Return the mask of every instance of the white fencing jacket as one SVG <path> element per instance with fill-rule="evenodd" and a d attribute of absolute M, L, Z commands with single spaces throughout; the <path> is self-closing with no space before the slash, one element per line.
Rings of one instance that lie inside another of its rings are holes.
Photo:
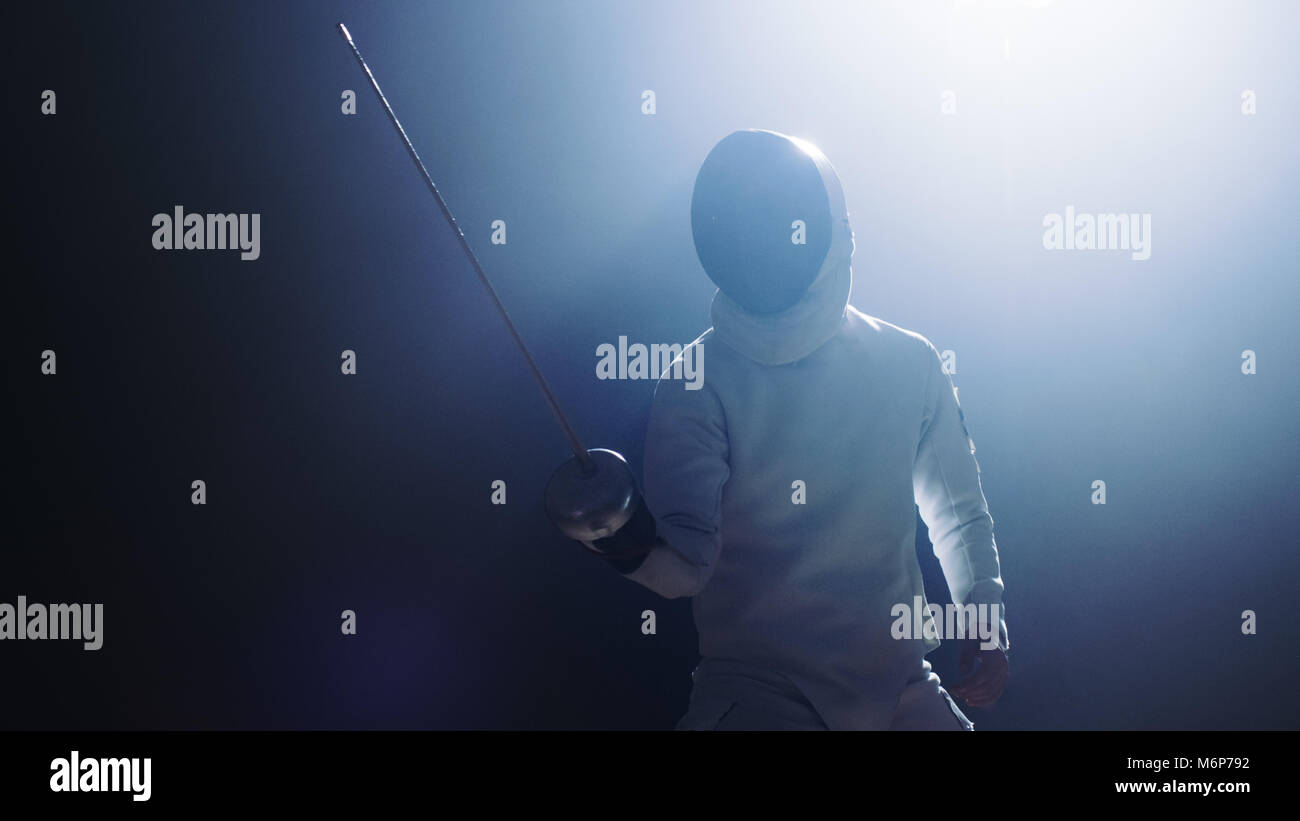
<path fill-rule="evenodd" d="M 844 218 L 822 270 L 799 304 L 773 317 L 750 316 L 719 291 L 712 307 L 713 327 L 692 344 L 703 349 L 703 386 L 691 391 L 684 380 L 661 379 L 654 395 L 645 448 L 644 495 L 663 540 L 628 577 L 666 597 L 692 597 L 702 657 L 736 661 L 784 677 L 796 685 L 833 729 L 887 728 L 905 682 L 938 640 L 893 638 L 894 607 L 925 596 L 914 545 L 917 507 L 927 526 L 955 603 L 1001 604 L 1003 588 L 993 530 L 970 440 L 950 378 L 942 369 L 937 349 L 925 338 L 850 307 L 852 237 Z M 806 503 L 795 504 L 797 483 L 802 483 Z"/>

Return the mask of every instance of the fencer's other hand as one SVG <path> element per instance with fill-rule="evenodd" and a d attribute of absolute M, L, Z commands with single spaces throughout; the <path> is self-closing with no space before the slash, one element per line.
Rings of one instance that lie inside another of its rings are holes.
<path fill-rule="evenodd" d="M 1009 663 L 1006 651 L 1000 647 L 983 648 L 979 639 L 967 639 L 962 641 L 959 668 L 964 678 L 948 689 L 953 696 L 960 698 L 972 707 L 992 707 L 1000 697 L 1009 677 Z"/>

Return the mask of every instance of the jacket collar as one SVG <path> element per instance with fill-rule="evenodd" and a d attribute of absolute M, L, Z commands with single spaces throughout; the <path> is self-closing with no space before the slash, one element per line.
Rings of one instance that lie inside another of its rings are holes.
<path fill-rule="evenodd" d="M 721 341 L 749 358 L 766 365 L 782 365 L 804 358 L 830 340 L 839 330 L 845 318 L 852 282 L 851 267 L 845 265 L 823 270 L 801 299 L 792 307 L 777 314 L 762 316 L 750 314 L 719 290 L 712 301 L 711 313 L 715 334 Z"/>

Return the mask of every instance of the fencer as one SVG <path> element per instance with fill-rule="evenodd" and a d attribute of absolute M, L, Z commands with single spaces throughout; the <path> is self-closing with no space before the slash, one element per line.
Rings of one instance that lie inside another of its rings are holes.
<path fill-rule="evenodd" d="M 828 159 L 811 143 L 770 131 L 745 129 L 726 136 L 708 154 L 695 181 L 690 219 L 699 262 L 718 289 L 711 306 L 712 327 L 691 344 L 707 349 L 703 389 L 688 391 L 680 380 L 662 379 L 654 392 L 645 443 L 643 494 L 620 493 L 604 506 L 632 510 L 585 532 L 612 534 L 583 541 L 619 573 L 666 597 L 692 597 L 701 658 L 680 729 L 973 729 L 924 657 L 940 644 L 931 631 L 901 639 L 891 632 L 896 606 L 925 598 L 915 546 L 916 510 L 920 510 L 955 603 L 997 605 L 996 647 L 965 641 L 960 660 L 970 675 L 951 690 L 970 706 L 989 706 L 999 699 L 1008 676 L 1004 589 L 993 528 L 963 411 L 935 346 L 926 338 L 850 306 L 854 241 L 841 184 Z"/>

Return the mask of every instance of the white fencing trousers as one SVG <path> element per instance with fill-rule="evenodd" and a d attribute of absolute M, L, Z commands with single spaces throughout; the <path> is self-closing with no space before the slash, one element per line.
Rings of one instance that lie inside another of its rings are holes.
<path fill-rule="evenodd" d="M 812 705 L 795 686 L 779 674 L 728 661 L 712 659 L 704 663 L 692 674 L 694 682 L 687 712 L 677 724 L 677 730 L 761 731 L 766 730 L 830 730 Z M 955 704 L 926 659 L 903 688 L 888 730 L 972 731 L 974 726 Z"/>

